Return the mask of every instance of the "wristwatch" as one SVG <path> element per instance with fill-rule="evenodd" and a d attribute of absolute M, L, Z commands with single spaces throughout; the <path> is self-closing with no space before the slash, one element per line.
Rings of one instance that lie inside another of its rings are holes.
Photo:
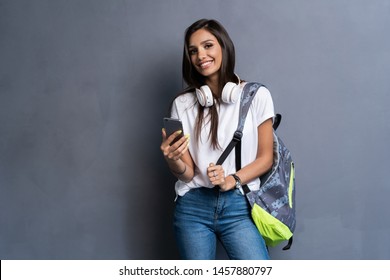
<path fill-rule="evenodd" d="M 241 181 L 241 179 L 235 174 L 231 174 L 231 176 L 235 179 L 236 183 L 235 184 L 235 188 L 240 188 L 242 186 Z"/>

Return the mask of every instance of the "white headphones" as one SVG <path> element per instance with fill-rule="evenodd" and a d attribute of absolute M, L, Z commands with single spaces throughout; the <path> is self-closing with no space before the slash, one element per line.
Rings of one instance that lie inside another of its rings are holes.
<path fill-rule="evenodd" d="M 224 87 L 222 91 L 222 101 L 226 103 L 234 103 L 238 100 L 239 96 L 241 79 L 236 75 L 238 79 L 238 84 L 232 82 L 228 82 Z M 204 107 L 210 107 L 212 106 L 214 102 L 214 98 L 212 94 L 211 89 L 206 85 L 205 85 L 196 90 L 196 94 L 200 105 Z"/>

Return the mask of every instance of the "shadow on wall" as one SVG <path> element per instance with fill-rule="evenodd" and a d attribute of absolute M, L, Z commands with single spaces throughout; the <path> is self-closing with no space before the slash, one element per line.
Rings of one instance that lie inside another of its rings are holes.
<path fill-rule="evenodd" d="M 174 240 L 172 221 L 175 195 L 174 188 L 176 178 L 170 173 L 160 150 L 162 121 L 167 114 L 170 101 L 181 88 L 180 73 L 172 67 L 167 69 L 166 65 L 181 65 L 178 63 L 153 61 L 147 68 L 145 75 L 139 80 L 135 82 L 131 90 L 137 93 L 139 104 L 131 107 L 136 111 L 132 116 L 131 124 L 133 133 L 129 137 L 129 151 L 127 156 L 131 170 L 126 181 L 129 182 L 130 193 L 128 197 L 127 230 L 130 243 L 128 255 L 130 259 L 178 259 L 179 257 Z"/>

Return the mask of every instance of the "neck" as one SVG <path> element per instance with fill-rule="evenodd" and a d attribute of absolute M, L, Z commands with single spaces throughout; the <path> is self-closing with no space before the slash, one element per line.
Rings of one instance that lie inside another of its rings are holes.
<path fill-rule="evenodd" d="M 206 83 L 211 90 L 214 96 L 219 96 L 219 81 L 218 77 L 214 77 L 209 77 L 206 79 Z"/>

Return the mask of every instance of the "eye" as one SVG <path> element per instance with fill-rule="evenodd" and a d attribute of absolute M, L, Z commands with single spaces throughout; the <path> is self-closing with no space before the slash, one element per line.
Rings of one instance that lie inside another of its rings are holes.
<path fill-rule="evenodd" d="M 204 48 L 207 49 L 211 48 L 212 46 L 213 48 L 213 44 L 212 43 L 208 43 L 206 44 L 205 44 Z"/>
<path fill-rule="evenodd" d="M 196 49 L 189 49 L 189 55 L 192 56 L 190 55 L 194 55 L 198 52 L 197 51 Z"/>

